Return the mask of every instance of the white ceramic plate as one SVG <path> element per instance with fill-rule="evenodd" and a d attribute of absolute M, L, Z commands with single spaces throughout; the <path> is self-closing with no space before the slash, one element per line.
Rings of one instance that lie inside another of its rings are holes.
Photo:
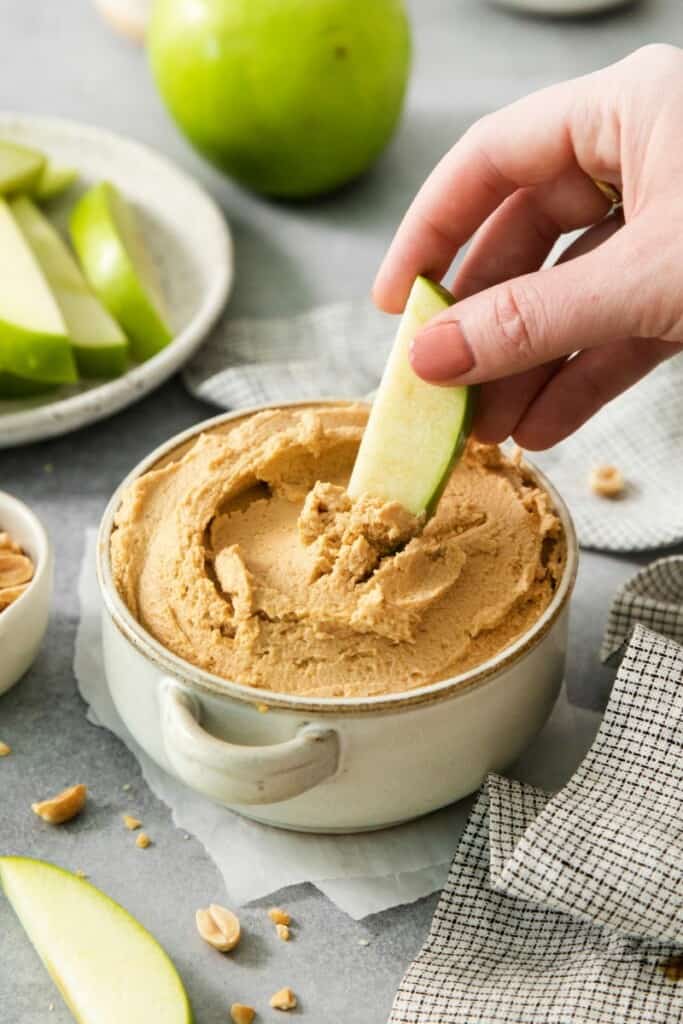
<path fill-rule="evenodd" d="M 583 15 L 601 12 L 616 8 L 620 6 L 624 6 L 633 0 L 493 0 L 500 6 L 532 13 L 563 16 Z"/>
<path fill-rule="evenodd" d="M 160 272 L 175 338 L 162 352 L 118 378 L 104 382 L 81 382 L 32 399 L 0 402 L 0 449 L 62 434 L 112 414 L 143 396 L 168 378 L 194 353 L 225 305 L 233 281 L 233 258 L 230 232 L 218 205 L 189 177 L 164 158 L 143 145 L 90 126 L 63 120 L 0 112 L 0 136 L 42 149 L 59 164 L 77 167 L 81 175 L 79 185 L 49 205 L 50 218 L 64 229 L 79 190 L 103 179 L 111 180 L 133 203 L 142 223 L 145 238 Z"/>

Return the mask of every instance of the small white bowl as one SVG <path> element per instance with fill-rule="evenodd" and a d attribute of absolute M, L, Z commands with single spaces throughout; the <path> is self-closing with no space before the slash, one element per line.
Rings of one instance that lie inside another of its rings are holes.
<path fill-rule="evenodd" d="M 46 531 L 34 513 L 22 502 L 5 492 L 0 491 L 0 530 L 7 531 L 31 558 L 35 566 L 34 576 L 24 594 L 0 614 L 0 694 L 5 693 L 21 678 L 34 661 L 43 639 L 48 621 L 53 579 L 53 552 Z"/>

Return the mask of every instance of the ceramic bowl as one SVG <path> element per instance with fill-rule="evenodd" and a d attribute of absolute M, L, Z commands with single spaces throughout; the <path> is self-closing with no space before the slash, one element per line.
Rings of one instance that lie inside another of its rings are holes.
<path fill-rule="evenodd" d="M 0 490 L 0 529 L 8 532 L 32 559 L 35 569 L 32 581 L 22 596 L 0 613 L 0 695 L 10 689 L 24 674 L 34 661 L 43 640 L 48 621 L 53 579 L 53 552 L 46 531 L 34 513 L 22 501 Z"/>
<path fill-rule="evenodd" d="M 261 822 L 290 829 L 327 832 L 349 832 L 381 828 L 423 815 L 472 793 L 490 771 L 500 771 L 514 761 L 543 725 L 556 700 L 564 673 L 569 606 L 577 568 L 577 544 L 570 516 L 563 500 L 542 473 L 529 466 L 538 483 L 548 491 L 563 524 L 567 542 L 567 560 L 563 576 L 551 602 L 531 629 L 494 657 L 475 669 L 425 687 L 383 696 L 323 699 L 259 690 L 211 675 L 175 656 L 144 630 L 128 611 L 113 583 L 110 561 L 110 537 L 123 490 L 146 471 L 181 454 L 203 430 L 226 429 L 257 410 L 224 414 L 195 426 L 155 450 L 133 470 L 112 497 L 101 524 L 98 542 L 98 575 L 103 601 L 103 647 L 107 682 L 118 712 L 140 746 L 162 767 L 201 794 Z"/>

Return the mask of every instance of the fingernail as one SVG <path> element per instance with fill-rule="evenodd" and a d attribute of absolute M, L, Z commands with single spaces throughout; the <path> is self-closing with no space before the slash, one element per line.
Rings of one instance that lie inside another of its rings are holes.
<path fill-rule="evenodd" d="M 418 333 L 411 344 L 409 356 L 412 367 L 419 377 L 431 382 L 442 383 L 454 380 L 471 370 L 475 362 L 473 353 L 458 322 L 449 323 L 431 326 Z"/>

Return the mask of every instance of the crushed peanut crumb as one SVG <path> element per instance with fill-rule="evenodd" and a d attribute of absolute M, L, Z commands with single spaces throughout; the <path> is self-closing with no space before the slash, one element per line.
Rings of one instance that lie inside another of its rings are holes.
<path fill-rule="evenodd" d="M 285 987 L 274 994 L 270 999 L 270 1006 L 275 1009 L 286 1011 L 296 1008 L 297 1004 L 297 999 L 291 988 Z"/>
<path fill-rule="evenodd" d="M 202 939 L 216 949 L 222 952 L 228 952 L 235 948 L 240 940 L 241 930 L 239 918 L 231 911 L 219 905 L 211 904 L 208 908 L 197 910 L 195 917 L 197 929 Z"/>
<path fill-rule="evenodd" d="M 276 924 L 276 929 L 278 937 L 283 941 L 290 941 L 290 930 L 288 926 L 283 924 Z"/>
<path fill-rule="evenodd" d="M 77 878 L 82 879 L 87 879 L 88 877 L 87 873 L 81 869 L 77 869 L 74 873 Z"/>
<path fill-rule="evenodd" d="M 683 980 L 683 956 L 673 956 L 663 963 L 658 965 L 658 970 L 660 970 L 668 980 L 676 983 Z"/>
<path fill-rule="evenodd" d="M 4 742 L 0 740 L 0 757 L 5 757 L 11 754 L 12 750 L 11 746 Z"/>
<path fill-rule="evenodd" d="M 144 832 L 140 832 L 136 839 L 135 843 L 138 848 L 145 849 L 151 845 L 152 841 L 148 835 Z"/>
<path fill-rule="evenodd" d="M 255 1011 L 252 1007 L 238 1003 L 232 1004 L 230 1012 L 232 1021 L 236 1024 L 252 1024 L 253 1021 L 256 1015 Z"/>
<path fill-rule="evenodd" d="M 257 703 L 256 708 L 259 713 L 267 713 L 270 709 L 268 704 L 262 703 Z"/>
<path fill-rule="evenodd" d="M 590 474 L 589 481 L 589 486 L 594 493 L 602 497 L 614 498 L 622 494 L 625 488 L 625 481 L 622 473 L 616 466 L 606 465 L 601 465 L 593 468 Z"/>
<path fill-rule="evenodd" d="M 291 918 L 290 914 L 281 908 L 273 907 L 268 910 L 268 916 L 274 924 L 288 925 L 291 924 Z"/>
<path fill-rule="evenodd" d="M 70 820 L 79 814 L 84 807 L 87 797 L 87 789 L 85 785 L 80 784 L 68 788 L 51 798 L 31 805 L 33 811 L 46 822 L 53 825 L 58 825 Z"/>
<path fill-rule="evenodd" d="M 124 824 L 127 829 L 133 831 L 141 827 L 143 822 L 127 814 L 123 814 L 122 819 Z"/>

